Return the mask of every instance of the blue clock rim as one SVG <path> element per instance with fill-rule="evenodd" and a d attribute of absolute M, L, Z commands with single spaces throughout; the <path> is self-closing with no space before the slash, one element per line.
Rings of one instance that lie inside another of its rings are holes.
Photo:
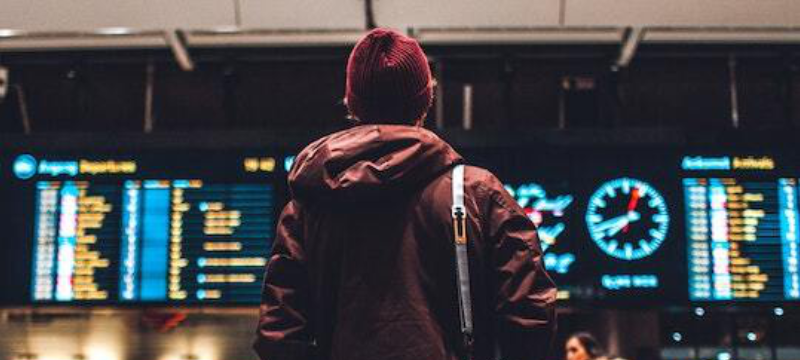
<path fill-rule="evenodd" d="M 591 230 L 592 224 L 589 220 L 589 216 L 593 214 L 593 209 L 597 209 L 592 200 L 603 196 L 605 188 L 619 184 L 621 186 L 623 180 L 629 180 L 635 184 L 639 183 L 644 185 L 651 190 L 650 194 L 660 202 L 656 207 L 660 214 L 666 215 L 666 221 L 660 223 L 658 230 L 666 234 L 669 228 L 670 217 L 668 208 L 665 200 L 658 190 L 649 183 L 636 178 L 626 177 L 622 177 L 609 180 L 601 184 L 591 195 L 588 202 L 585 219 L 589 236 L 596 245 L 606 254 L 610 256 L 621 260 L 632 261 L 641 259 L 652 255 L 659 249 L 666 239 L 660 239 L 650 238 L 648 244 L 654 244 L 652 250 L 635 253 L 630 256 L 626 255 L 621 248 L 619 250 L 609 251 L 607 243 L 602 238 L 597 239 Z"/>

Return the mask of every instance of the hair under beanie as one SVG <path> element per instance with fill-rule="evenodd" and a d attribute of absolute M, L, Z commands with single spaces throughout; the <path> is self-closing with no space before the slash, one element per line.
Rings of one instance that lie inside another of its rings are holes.
<path fill-rule="evenodd" d="M 357 117 L 362 123 L 382 123 L 409 124 L 423 116 L 428 110 L 432 102 L 431 72 L 425 55 L 417 41 L 391 30 L 378 28 L 373 30 L 357 43 L 351 53 L 347 65 L 346 96 L 347 106 L 353 116 Z"/>

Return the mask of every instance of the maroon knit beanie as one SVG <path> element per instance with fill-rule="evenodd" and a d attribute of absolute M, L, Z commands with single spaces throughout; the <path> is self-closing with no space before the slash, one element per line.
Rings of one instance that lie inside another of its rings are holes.
<path fill-rule="evenodd" d="M 347 65 L 346 96 L 347 106 L 351 114 L 363 123 L 377 123 L 410 124 L 424 115 L 432 104 L 431 72 L 424 52 L 415 40 L 391 30 L 378 28 L 373 30 L 357 43 L 351 53 Z"/>

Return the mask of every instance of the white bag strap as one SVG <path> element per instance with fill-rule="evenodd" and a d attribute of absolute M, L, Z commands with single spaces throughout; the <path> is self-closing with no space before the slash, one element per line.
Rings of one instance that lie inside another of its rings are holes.
<path fill-rule="evenodd" d="M 459 305 L 461 324 L 461 329 L 467 351 L 471 352 L 473 337 L 473 319 L 468 258 L 466 223 L 467 213 L 464 204 L 464 165 L 458 165 L 454 167 L 452 175 L 452 193 L 453 203 L 451 212 L 454 226 L 454 241 L 456 256 L 457 279 L 459 294 Z"/>

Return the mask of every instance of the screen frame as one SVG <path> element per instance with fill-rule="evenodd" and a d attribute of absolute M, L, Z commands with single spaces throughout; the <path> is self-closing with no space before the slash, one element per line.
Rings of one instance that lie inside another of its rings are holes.
<path fill-rule="evenodd" d="M 746 153 L 763 153 L 765 149 L 778 152 L 796 151 L 791 144 L 800 136 L 800 131 L 754 131 L 746 133 L 730 130 L 632 129 L 610 130 L 588 130 L 494 131 L 490 130 L 478 132 L 457 130 L 437 131 L 440 135 L 466 156 L 468 164 L 482 165 L 502 177 L 504 164 L 486 165 L 475 153 L 497 153 L 584 148 L 647 148 L 688 154 L 717 153 L 724 148 L 727 152 Z M 122 153 L 141 150 L 156 151 L 175 149 L 223 150 L 244 149 L 267 152 L 281 158 L 295 154 L 306 144 L 325 133 L 318 131 L 289 132 L 259 131 L 221 131 L 215 132 L 141 134 L 39 134 L 27 136 L 0 133 L 0 157 L 27 151 L 52 152 L 87 150 L 86 144 L 93 144 L 90 150 Z M 559 301 L 559 305 L 578 309 L 600 307 L 612 309 L 693 308 L 697 307 L 726 309 L 737 308 L 755 309 L 780 307 L 789 308 L 800 307 L 800 302 L 689 301 L 687 275 L 683 284 L 686 291 L 682 301 L 656 304 L 636 301 Z M 71 304 L 31 302 L 29 295 L 26 302 L 2 302 L 0 307 L 23 306 L 38 308 L 90 308 L 109 307 L 132 308 L 177 307 L 185 308 L 254 306 L 250 304 L 230 303 L 205 303 L 144 302 L 128 303 L 120 302 Z M 275 216 L 290 197 L 284 181 L 275 181 L 276 197 L 287 194 L 276 208 Z M 683 228 L 685 215 L 682 208 L 676 213 L 670 226 Z M 677 231 L 682 242 L 686 244 L 685 232 Z M 681 266 L 688 274 L 687 266 Z"/>

